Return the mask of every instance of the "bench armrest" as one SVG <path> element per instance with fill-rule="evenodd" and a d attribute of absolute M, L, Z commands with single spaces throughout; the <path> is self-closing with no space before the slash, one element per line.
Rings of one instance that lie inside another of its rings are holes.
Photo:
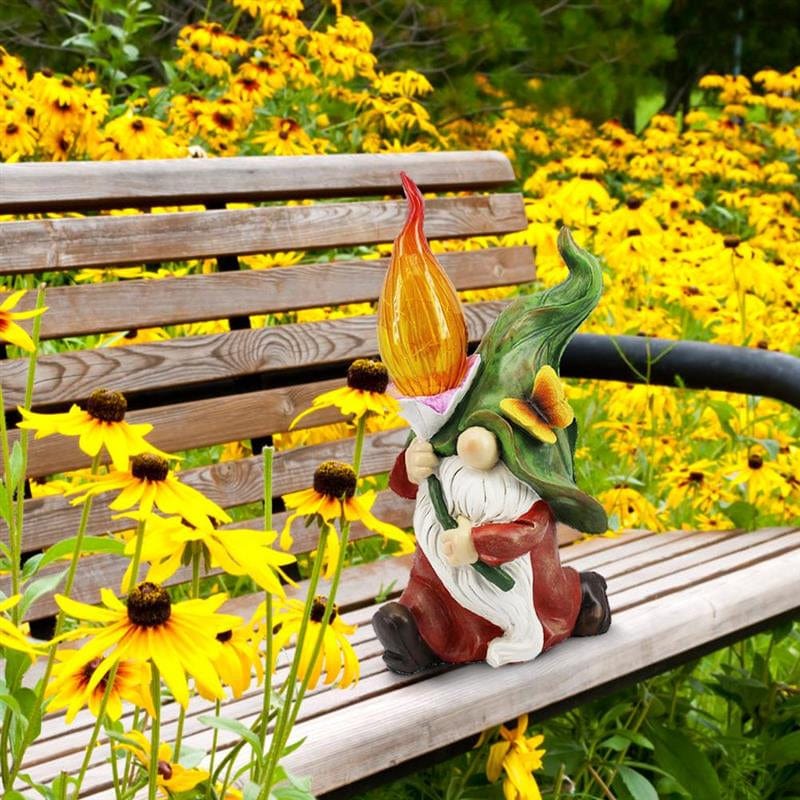
<path fill-rule="evenodd" d="M 600 379 L 699 389 L 708 389 L 765 396 L 785 402 L 800 410 L 800 359 L 784 353 L 748 348 L 699 342 L 634 336 L 614 336 L 583 334 L 575 337 L 566 348 L 561 364 L 561 374 L 566 377 Z"/>

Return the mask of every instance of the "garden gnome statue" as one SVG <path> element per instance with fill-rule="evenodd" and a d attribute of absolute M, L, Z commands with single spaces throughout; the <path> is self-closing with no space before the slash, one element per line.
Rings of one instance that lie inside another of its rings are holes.
<path fill-rule="evenodd" d="M 395 243 L 378 310 L 379 349 L 413 436 L 391 472 L 390 487 L 399 495 L 416 500 L 414 520 L 417 548 L 408 585 L 398 601 L 385 604 L 372 621 L 388 666 L 398 673 L 412 673 L 440 663 L 486 661 L 493 666 L 529 660 L 566 637 L 601 634 L 608 629 L 611 617 L 602 575 L 561 567 L 556 536 L 557 519 L 584 532 L 603 533 L 608 525 L 603 508 L 574 484 L 573 460 L 577 426 L 558 376 L 559 360 L 568 341 L 599 300 L 603 281 L 597 260 L 576 245 L 565 228 L 559 233 L 559 250 L 569 269 L 568 279 L 552 289 L 517 299 L 501 313 L 483 339 L 475 355 L 468 357 L 466 324 L 455 289 L 434 256 L 423 233 L 424 197 L 406 174 L 401 176 L 409 207 L 407 222 Z"/>

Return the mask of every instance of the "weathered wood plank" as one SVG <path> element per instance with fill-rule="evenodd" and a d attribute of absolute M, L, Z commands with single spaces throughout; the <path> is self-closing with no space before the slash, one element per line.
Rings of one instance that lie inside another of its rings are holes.
<path fill-rule="evenodd" d="M 182 482 L 197 489 L 225 508 L 257 501 L 262 497 L 262 476 L 261 457 L 256 456 L 187 470 L 180 473 Z M 34 551 L 60 540 L 76 531 L 82 508 L 70 504 L 69 499 L 59 495 L 35 498 L 25 502 L 24 551 Z M 336 442 L 299 448 L 275 454 L 273 488 L 275 496 L 308 487 L 315 469 L 321 461 L 328 459 L 351 461 L 353 440 L 341 440 Z M 401 428 L 366 436 L 361 470 L 364 475 L 376 474 L 390 469 L 407 436 L 407 429 Z M 112 492 L 96 496 L 87 526 L 87 533 L 93 535 L 130 528 L 129 520 L 113 519 L 107 504 L 117 493 Z M 0 540 L 7 542 L 7 529 L 3 521 L 0 525 Z"/>
<path fill-rule="evenodd" d="M 166 280 L 146 279 L 49 288 L 46 297 L 48 311 L 42 318 L 41 337 L 46 339 L 229 318 L 237 316 L 271 314 L 331 305 L 375 301 L 379 295 L 389 259 L 380 259 L 313 264 L 267 270 L 243 270 L 239 272 L 196 275 Z M 526 246 L 444 253 L 438 257 L 458 289 L 479 289 L 528 282 L 535 278 L 531 249 Z M 30 292 L 19 304 L 20 311 L 34 307 L 36 293 Z"/>
<path fill-rule="evenodd" d="M 198 204 L 211 203 L 376 195 L 399 192 L 399 171 L 404 170 L 426 191 L 466 190 L 496 187 L 516 180 L 508 157 L 497 151 L 433 153 L 376 154 L 276 157 L 241 157 L 201 160 L 186 159 L 106 162 L 30 163 L 0 166 L 0 213 Z"/>
<path fill-rule="evenodd" d="M 375 316 L 364 316 L 313 323 L 293 324 L 204 336 L 196 336 L 156 343 L 67 353 L 42 357 L 38 360 L 33 402 L 35 407 L 82 401 L 99 386 L 131 394 L 159 389 L 225 380 L 252 374 L 291 370 L 348 362 L 359 357 L 374 357 L 377 352 Z M 10 410 L 23 403 L 27 364 L 26 358 L 0 362 L 0 376 L 4 389 L 6 409 Z M 500 301 L 466 305 L 465 310 L 471 342 L 479 340 L 505 304 Z"/>
<path fill-rule="evenodd" d="M 400 231 L 406 216 L 406 204 L 401 201 L 371 201 L 194 212 L 66 218 L 3 223 L 0 227 L 0 275 L 116 265 L 125 265 L 299 249 L 306 250 L 391 242 Z M 526 221 L 521 194 L 499 194 L 495 195 L 432 199 L 426 202 L 426 232 L 429 238 L 454 238 L 511 232 L 525 227 Z"/>

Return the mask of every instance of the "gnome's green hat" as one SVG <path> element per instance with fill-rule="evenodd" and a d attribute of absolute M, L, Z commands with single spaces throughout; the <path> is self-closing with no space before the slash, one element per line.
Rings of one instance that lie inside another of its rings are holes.
<path fill-rule="evenodd" d="M 548 415 L 531 395 L 535 375 L 548 366 L 558 373 L 561 356 L 569 340 L 598 303 L 602 289 L 602 273 L 596 258 L 576 245 L 568 229 L 562 227 L 558 239 L 558 249 L 570 272 L 565 282 L 547 290 L 517 299 L 501 313 L 483 339 L 478 349 L 481 359 L 476 377 L 446 423 L 430 441 L 441 456 L 454 455 L 459 434 L 470 426 L 481 426 L 495 434 L 499 445 L 501 459 L 518 479 L 530 485 L 551 507 L 558 520 L 585 532 L 602 533 L 607 529 L 607 517 L 600 503 L 575 486 L 573 461 L 577 430 L 576 420 L 564 428 L 545 426 L 546 438 L 556 440 L 551 444 L 532 434 L 508 412 L 510 403 L 520 406 L 528 405 L 533 416 L 547 421 Z"/>

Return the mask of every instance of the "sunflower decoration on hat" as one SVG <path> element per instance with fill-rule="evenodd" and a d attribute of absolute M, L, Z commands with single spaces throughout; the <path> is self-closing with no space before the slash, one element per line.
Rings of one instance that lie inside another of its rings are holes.
<path fill-rule="evenodd" d="M 408 420 L 416 436 L 429 440 L 440 458 L 456 454 L 459 435 L 471 426 L 485 428 L 496 437 L 500 458 L 519 480 L 529 485 L 549 505 L 558 520 L 587 533 L 603 533 L 607 528 L 607 517 L 601 505 L 575 485 L 573 462 L 578 425 L 559 378 L 559 363 L 565 347 L 598 302 L 602 291 L 602 273 L 596 258 L 577 245 L 566 227 L 559 232 L 558 249 L 570 272 L 565 281 L 546 290 L 519 297 L 503 310 L 484 336 L 475 354 L 468 358 L 466 322 L 454 287 L 431 251 L 423 232 L 424 199 L 419 189 L 407 175 L 401 176 L 409 207 L 407 223 L 397 239 L 378 310 L 378 337 L 382 359 L 388 368 L 403 416 Z"/>

